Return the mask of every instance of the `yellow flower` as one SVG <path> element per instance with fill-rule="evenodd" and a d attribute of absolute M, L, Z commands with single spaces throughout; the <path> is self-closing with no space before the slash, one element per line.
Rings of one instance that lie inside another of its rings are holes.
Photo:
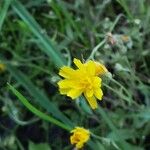
<path fill-rule="evenodd" d="M 123 42 L 128 42 L 130 39 L 130 37 L 126 35 L 122 35 L 121 38 Z"/>
<path fill-rule="evenodd" d="M 1 72 L 5 71 L 5 67 L 6 68 L 4 64 L 0 63 L 0 72 Z"/>
<path fill-rule="evenodd" d="M 89 130 L 87 130 L 81 127 L 75 127 L 75 129 L 74 129 L 70 132 L 74 134 L 70 137 L 71 144 L 75 144 L 75 145 L 77 149 L 81 149 L 84 145 L 89 139 L 90 138 L 90 134 Z"/>
<path fill-rule="evenodd" d="M 97 62 L 95 62 L 95 67 L 96 71 L 95 69 L 95 74 L 99 76 L 100 75 L 102 75 L 108 72 L 108 71 L 104 65 Z"/>
<path fill-rule="evenodd" d="M 78 97 L 82 94 L 84 94 L 84 95 L 92 108 L 93 109 L 97 108 L 97 103 L 96 98 L 99 100 L 101 100 L 103 95 L 103 93 L 101 89 L 101 83 L 102 81 L 100 77 L 98 77 L 98 75 L 102 75 L 107 72 L 107 70 L 104 65 L 101 64 L 97 62 L 91 60 L 83 64 L 80 60 L 76 59 L 74 59 L 74 63 L 77 67 L 77 69 L 73 69 L 69 67 L 65 66 L 60 69 L 59 75 L 66 78 L 58 82 L 59 89 L 60 93 L 68 96 L 72 98 L 72 99 L 76 99 Z"/>

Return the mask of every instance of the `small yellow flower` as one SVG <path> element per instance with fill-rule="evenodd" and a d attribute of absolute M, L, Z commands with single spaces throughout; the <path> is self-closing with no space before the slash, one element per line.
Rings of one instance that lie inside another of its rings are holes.
<path fill-rule="evenodd" d="M 130 39 L 130 37 L 126 35 L 122 35 L 121 38 L 123 42 L 128 42 Z"/>
<path fill-rule="evenodd" d="M 90 138 L 90 134 L 89 130 L 87 130 L 81 127 L 75 127 L 75 129 L 74 129 L 70 132 L 74 134 L 72 136 L 71 134 L 70 140 L 71 144 L 75 144 L 75 146 L 77 149 L 81 149 L 84 145 L 89 139 Z"/>
<path fill-rule="evenodd" d="M 103 93 L 101 89 L 101 83 L 102 81 L 100 77 L 98 77 L 98 75 L 102 75 L 107 72 L 107 70 L 104 65 L 101 64 L 97 62 L 91 60 L 83 64 L 80 60 L 76 59 L 74 59 L 74 63 L 77 67 L 77 69 L 73 69 L 69 67 L 65 66 L 60 69 L 59 75 L 66 78 L 58 82 L 59 89 L 60 93 L 68 96 L 72 98 L 72 99 L 76 99 L 78 97 L 83 93 L 89 103 L 92 108 L 93 109 L 97 108 L 97 104 L 96 97 L 98 100 L 102 100 Z"/>
<path fill-rule="evenodd" d="M 6 71 L 5 70 L 6 66 L 4 64 L 0 63 L 0 72 Z"/>
<path fill-rule="evenodd" d="M 95 73 L 97 76 L 102 75 L 108 72 L 108 71 L 104 65 L 97 62 L 95 62 L 95 70 L 96 68 Z"/>

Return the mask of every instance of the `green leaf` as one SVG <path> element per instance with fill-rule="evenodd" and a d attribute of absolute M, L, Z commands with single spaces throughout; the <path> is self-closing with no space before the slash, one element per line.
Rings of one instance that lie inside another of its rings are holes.
<path fill-rule="evenodd" d="M 92 115 L 93 113 L 90 107 L 87 103 L 85 98 L 82 96 L 79 98 L 79 103 L 80 101 L 82 111 L 83 111 L 87 114 Z"/>
<path fill-rule="evenodd" d="M 125 140 L 128 139 L 136 138 L 137 135 L 136 135 L 135 131 L 134 131 L 130 129 L 131 130 L 127 129 L 120 129 L 122 130 L 118 130 L 119 137 L 115 132 L 111 132 L 108 136 L 108 138 L 109 138 L 115 141 L 119 141 L 120 139 L 120 137 Z"/>
<path fill-rule="evenodd" d="M 67 125 L 73 126 L 72 122 L 61 112 L 60 111 L 56 106 L 56 105 L 53 104 L 41 90 L 34 86 L 34 84 L 29 80 L 27 76 L 26 76 L 21 72 L 11 65 L 9 64 L 7 64 L 7 67 L 6 67 L 16 80 L 28 91 L 30 95 L 34 97 L 34 101 L 38 103 L 39 104 L 55 117 L 63 122 L 69 124 Z"/>
<path fill-rule="evenodd" d="M 143 118 L 148 121 L 150 120 L 150 108 L 145 108 L 143 109 L 142 109 L 140 113 L 139 113 L 135 115 L 141 118 Z"/>
<path fill-rule="evenodd" d="M 66 65 L 66 61 L 62 58 L 60 52 L 55 49 L 50 40 L 48 36 L 47 35 L 42 33 L 43 29 L 40 26 L 30 14 L 22 4 L 17 0 L 13 0 L 12 5 L 12 6 L 14 10 L 22 19 L 29 27 L 35 36 L 38 38 L 39 42 L 37 44 L 40 46 L 38 47 L 43 49 L 41 50 L 48 55 L 58 68 L 59 67 L 60 67 L 64 65 L 65 63 Z"/>
<path fill-rule="evenodd" d="M 127 15 L 131 21 L 132 19 L 133 21 L 133 14 L 132 16 L 130 9 L 129 11 L 129 6 L 125 0 L 116 0 L 123 8 L 127 14 Z"/>
<path fill-rule="evenodd" d="M 91 150 L 106 150 L 103 144 L 100 143 L 100 142 L 96 140 L 97 141 L 91 140 L 89 141 L 88 141 L 87 145 L 89 146 Z"/>
<path fill-rule="evenodd" d="M 46 143 L 34 144 L 36 143 L 30 142 L 29 141 L 29 146 L 28 150 L 51 150 L 50 146 Z"/>
<path fill-rule="evenodd" d="M 96 112 L 101 115 L 101 116 L 106 123 L 109 127 L 116 135 L 117 136 L 119 136 L 120 138 L 121 139 L 119 141 L 122 148 L 124 150 L 129 149 L 127 150 L 132 150 L 131 145 L 128 143 L 123 139 L 121 138 L 123 137 L 121 137 L 120 136 L 117 129 L 114 125 L 110 118 L 103 109 L 104 108 L 99 107 Z"/>
<path fill-rule="evenodd" d="M 0 17 L 0 31 L 1 31 L 3 23 L 4 23 L 4 20 L 7 14 L 8 9 L 11 2 L 11 0 L 3 0 L 4 4 L 1 6 Z"/>
<path fill-rule="evenodd" d="M 69 126 L 64 124 L 52 117 L 48 115 L 47 115 L 44 113 L 35 108 L 34 106 L 30 104 L 28 100 L 18 91 L 12 86 L 9 84 L 8 83 L 9 88 L 21 102 L 33 113 L 44 120 L 48 121 L 66 130 L 70 131 L 71 129 Z"/>
<path fill-rule="evenodd" d="M 35 122 L 39 120 L 38 118 L 34 118 L 30 120 L 26 121 L 22 121 L 19 117 L 19 111 L 18 107 L 15 106 L 13 102 L 9 99 L 8 98 L 3 101 L 5 101 L 5 105 L 6 105 L 8 110 L 8 114 L 12 120 L 18 124 L 19 125 L 23 125 L 21 126 L 28 125 Z"/>

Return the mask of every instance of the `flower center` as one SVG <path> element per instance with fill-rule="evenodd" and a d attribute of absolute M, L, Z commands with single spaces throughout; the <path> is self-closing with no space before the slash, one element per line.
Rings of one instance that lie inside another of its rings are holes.
<path fill-rule="evenodd" d="M 89 77 L 86 77 L 86 78 L 81 81 L 81 82 L 83 89 L 89 89 L 89 90 L 93 88 L 92 81 Z"/>

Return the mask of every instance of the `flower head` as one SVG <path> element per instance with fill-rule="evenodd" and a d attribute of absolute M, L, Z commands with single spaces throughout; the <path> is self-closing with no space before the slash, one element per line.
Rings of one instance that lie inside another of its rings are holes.
<path fill-rule="evenodd" d="M 97 103 L 96 98 L 99 100 L 101 100 L 103 95 L 103 93 L 101 89 L 101 84 L 102 80 L 101 79 L 98 75 L 101 75 L 107 72 L 107 70 L 104 65 L 101 64 L 97 62 L 91 60 L 83 64 L 80 60 L 76 59 L 74 59 L 74 63 L 77 67 L 77 69 L 73 69 L 69 67 L 65 66 L 60 69 L 59 75 L 66 78 L 58 82 L 59 89 L 60 93 L 68 96 L 72 98 L 72 99 L 76 99 L 78 97 L 82 94 L 84 94 L 84 95 L 92 108 L 93 109 L 97 108 Z"/>
<path fill-rule="evenodd" d="M 70 132 L 73 133 L 73 135 L 71 135 L 70 140 L 71 144 L 75 144 L 76 148 L 79 149 L 83 147 L 85 143 L 89 140 L 90 136 L 90 134 L 89 130 L 87 130 L 81 127 L 77 127 Z"/>
<path fill-rule="evenodd" d="M 6 71 L 5 70 L 6 66 L 4 64 L 0 63 L 0 72 Z"/>
<path fill-rule="evenodd" d="M 130 38 L 130 37 L 126 35 L 122 35 L 121 38 L 122 41 L 126 43 L 127 42 L 129 42 Z"/>

